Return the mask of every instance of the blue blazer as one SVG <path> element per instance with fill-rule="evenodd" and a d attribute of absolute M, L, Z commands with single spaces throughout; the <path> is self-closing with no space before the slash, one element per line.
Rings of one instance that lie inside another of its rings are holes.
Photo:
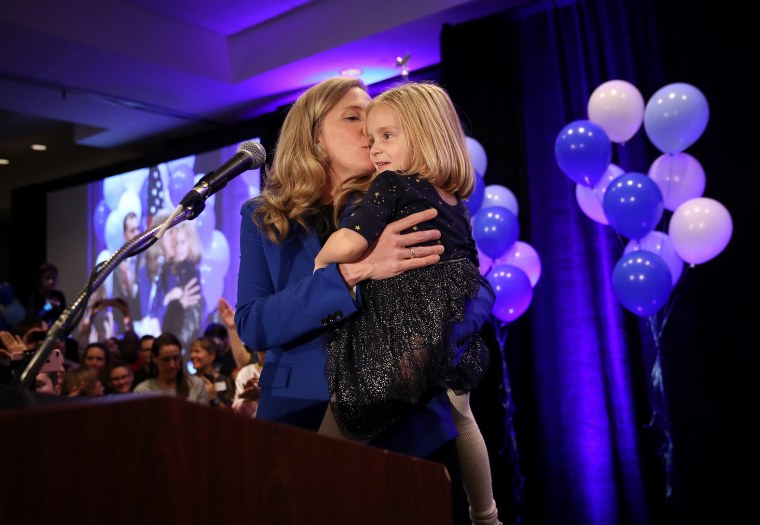
<path fill-rule="evenodd" d="M 325 329 L 357 311 L 358 307 L 334 263 L 313 273 L 314 260 L 321 248 L 318 237 L 295 224 L 288 239 L 279 244 L 272 243 L 253 223 L 252 216 L 256 203 L 252 200 L 243 204 L 240 237 L 241 255 L 235 321 L 241 339 L 249 348 L 267 351 L 260 379 L 261 392 L 257 418 L 282 422 L 317 431 L 328 406 L 328 388 L 324 369 L 326 358 L 321 339 Z M 426 457 L 448 441 L 457 437 L 446 394 L 436 397 L 426 404 L 417 406 L 407 418 L 373 440 L 370 444 L 398 452 L 419 457 Z M 465 320 L 457 329 L 458 337 L 480 329 L 490 313 L 495 297 L 487 280 L 483 279 L 484 284 L 478 297 L 470 302 Z"/>

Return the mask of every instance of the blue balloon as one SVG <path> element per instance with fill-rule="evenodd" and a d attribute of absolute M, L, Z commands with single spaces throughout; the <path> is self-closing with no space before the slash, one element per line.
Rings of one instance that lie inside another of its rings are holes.
<path fill-rule="evenodd" d="M 168 188 L 170 197 L 174 206 L 178 204 L 189 191 L 193 189 L 195 174 L 192 169 L 192 168 L 183 164 L 179 164 L 173 168 L 169 175 L 169 184 Z"/>
<path fill-rule="evenodd" d="M 476 172 L 475 175 L 475 182 L 473 191 L 469 198 L 465 200 L 465 204 L 469 211 L 471 217 L 475 215 L 480 208 L 483 202 L 485 194 L 485 183 L 482 176 Z"/>
<path fill-rule="evenodd" d="M 96 205 L 93 214 L 93 227 L 96 237 L 99 242 L 99 247 L 106 247 L 106 223 L 111 210 L 110 209 L 105 199 L 101 199 Z"/>
<path fill-rule="evenodd" d="M 649 139 L 662 153 L 677 153 L 681 152 L 690 146 L 701 136 L 705 129 L 709 118 L 709 109 L 707 101 L 701 91 L 692 85 L 684 83 L 674 83 L 665 86 L 658 90 L 647 102 L 644 115 L 644 128 Z"/>
<path fill-rule="evenodd" d="M 579 120 L 570 123 L 564 127 L 558 135 L 555 142 L 555 157 L 558 164 L 563 173 L 576 183 L 592 187 L 600 180 L 611 163 L 612 155 L 612 147 L 610 139 L 602 127 L 589 120 Z"/>
<path fill-rule="evenodd" d="M 618 299 L 626 309 L 640 317 L 646 317 L 656 314 L 667 302 L 673 287 L 671 273 L 667 264 L 660 256 L 645 250 L 638 250 L 626 254 L 617 262 L 614 268 L 612 277 L 613 289 Z"/>
<path fill-rule="evenodd" d="M 490 271 L 487 278 L 495 293 L 495 301 L 492 310 L 492 315 L 505 322 L 510 322 L 521 316 L 531 304 L 533 296 L 533 288 L 529 278 L 522 269 L 512 265 L 500 265 Z"/>
<path fill-rule="evenodd" d="M 472 228 L 473 237 L 478 248 L 490 258 L 495 259 L 505 253 L 519 238 L 520 228 L 517 218 L 513 212 L 503 207 L 497 206 L 490 206 L 479 210 L 475 215 Z"/>
<path fill-rule="evenodd" d="M 653 231 L 662 217 L 664 210 L 664 200 L 658 185 L 653 179 L 641 173 L 629 172 L 619 176 L 608 185 L 603 197 L 603 205 L 604 213 L 609 223 L 617 233 L 629 239 L 637 240 L 641 239 Z"/>

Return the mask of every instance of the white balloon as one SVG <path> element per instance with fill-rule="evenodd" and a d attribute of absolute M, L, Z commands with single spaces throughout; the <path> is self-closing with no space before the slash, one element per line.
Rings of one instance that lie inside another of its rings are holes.
<path fill-rule="evenodd" d="M 604 195 L 608 186 L 612 181 L 624 173 L 620 167 L 614 164 L 610 164 L 600 180 L 592 187 L 579 183 L 576 184 L 576 199 L 581 209 L 588 217 L 597 222 L 605 225 L 609 224 L 608 220 L 604 212 L 603 205 Z"/>
<path fill-rule="evenodd" d="M 113 273 L 110 273 L 105 279 L 101 285 L 103 289 L 105 297 L 112 297 L 113 293 L 112 294 L 113 286 L 112 279 Z M 97 265 L 110 259 L 113 253 L 107 249 L 103 249 L 98 255 L 96 259 L 96 265 Z"/>
<path fill-rule="evenodd" d="M 223 273 L 226 274 L 229 267 L 230 259 L 230 250 L 228 242 L 224 234 L 219 230 L 214 230 L 211 235 L 211 239 L 208 245 L 204 247 L 204 258 L 208 260 L 216 262 Z"/>
<path fill-rule="evenodd" d="M 465 137 L 467 146 L 474 169 L 481 176 L 485 176 L 487 165 L 487 157 L 484 148 L 478 141 L 471 137 Z"/>
<path fill-rule="evenodd" d="M 648 174 L 657 184 L 663 195 L 663 202 L 666 209 L 673 211 L 688 200 L 702 196 L 706 185 L 706 179 L 704 170 L 699 162 L 692 156 L 687 153 L 682 152 L 673 154 L 664 154 L 658 157 L 651 165 Z"/>
<path fill-rule="evenodd" d="M 118 208 L 119 200 L 122 194 L 126 190 L 125 183 L 125 178 L 120 175 L 105 178 L 103 181 L 103 188 L 104 198 L 110 210 L 115 210 Z"/>
<path fill-rule="evenodd" d="M 623 143 L 631 139 L 641 127 L 643 122 L 645 107 L 643 96 L 633 84 L 622 80 L 611 80 L 602 84 L 595 89 L 588 102 L 588 119 L 602 127 L 612 142 Z"/>
<path fill-rule="evenodd" d="M 122 212 L 117 209 L 110 212 L 106 220 L 105 229 L 105 237 L 107 249 L 114 253 L 125 243 L 123 232 L 123 222 L 124 216 Z"/>
<path fill-rule="evenodd" d="M 483 202 L 480 207 L 480 209 L 492 206 L 501 206 L 513 212 L 516 217 L 518 214 L 519 208 L 517 200 L 513 192 L 504 186 L 498 184 L 486 185 Z"/>
<path fill-rule="evenodd" d="M 138 194 L 133 191 L 125 191 L 120 197 L 117 209 L 121 214 L 122 219 L 130 212 L 134 212 L 140 221 L 142 217 L 142 204 Z"/>
<path fill-rule="evenodd" d="M 139 193 L 143 184 L 149 173 L 149 168 L 142 168 L 137 170 L 125 173 L 120 176 L 124 179 L 123 185 L 127 190 Z"/>
<path fill-rule="evenodd" d="M 668 233 L 675 251 L 683 260 L 693 265 L 703 263 L 715 257 L 725 249 L 732 235 L 733 227 L 731 216 L 723 204 L 713 199 L 701 197 L 686 201 L 677 208 L 670 219 Z"/>

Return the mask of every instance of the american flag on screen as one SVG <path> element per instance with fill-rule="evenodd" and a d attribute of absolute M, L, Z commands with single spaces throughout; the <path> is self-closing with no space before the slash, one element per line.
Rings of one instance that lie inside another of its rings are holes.
<path fill-rule="evenodd" d="M 164 191 L 161 175 L 157 165 L 150 168 L 148 179 L 147 212 L 147 226 L 149 229 L 152 225 L 152 221 L 157 212 L 162 209 L 164 197 L 163 193 Z"/>

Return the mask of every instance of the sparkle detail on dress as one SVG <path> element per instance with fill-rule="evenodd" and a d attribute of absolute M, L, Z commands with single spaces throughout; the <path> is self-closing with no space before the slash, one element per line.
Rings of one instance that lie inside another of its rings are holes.
<path fill-rule="evenodd" d="M 448 334 L 450 326 L 463 320 L 466 302 L 477 294 L 480 286 L 479 271 L 469 259 L 457 259 L 406 272 L 392 278 L 378 281 L 366 281 L 360 284 L 364 312 L 360 315 L 349 318 L 325 335 L 327 354 L 326 372 L 333 416 L 345 435 L 360 439 L 370 439 L 394 424 L 415 404 L 451 388 L 458 393 L 467 392 L 479 382 L 489 363 L 488 349 L 478 334 L 471 334 L 459 341 L 451 341 Z M 464 346 L 463 354 L 455 367 L 453 361 L 455 346 Z M 390 316 L 386 312 L 398 313 Z"/>

